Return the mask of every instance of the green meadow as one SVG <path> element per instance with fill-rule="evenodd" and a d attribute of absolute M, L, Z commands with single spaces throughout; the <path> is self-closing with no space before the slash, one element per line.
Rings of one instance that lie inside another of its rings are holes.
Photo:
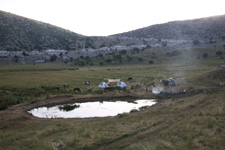
<path fill-rule="evenodd" d="M 214 87 L 211 85 L 225 82 L 225 73 L 216 71 L 217 67 L 224 63 L 225 53 L 218 57 L 216 53 L 220 48 L 201 47 L 203 48 L 197 48 L 177 50 L 166 50 L 148 49 L 132 54 L 128 52 L 124 54 L 114 53 L 103 58 L 99 57 L 90 59 L 79 59 L 85 63 L 81 65 L 70 62 L 66 63 L 58 63 L 60 62 L 38 64 L 12 65 L 5 65 L 0 67 L 0 141 L 1 149 L 47 149 L 51 150 L 56 149 L 116 149 L 138 149 L 142 150 L 153 149 L 225 149 L 225 92 L 224 87 Z M 112 117 L 85 119 L 41 119 L 25 120 L 16 118 L 9 112 L 17 108 L 16 106 L 22 106 L 28 105 L 34 100 L 57 96 L 70 95 L 76 96 L 85 95 L 96 95 L 99 97 L 107 93 L 103 90 L 96 87 L 107 78 L 116 78 L 127 83 L 127 89 L 122 91 L 111 91 L 106 94 L 121 93 L 144 93 L 146 85 L 160 85 L 160 80 L 170 78 L 174 78 L 177 83 L 176 90 L 187 89 L 187 94 L 182 97 L 166 98 L 160 99 L 157 105 L 143 110 L 145 111 L 122 114 Z M 91 82 L 90 86 L 83 84 L 87 79 Z M 82 92 L 74 92 L 73 88 L 80 88 Z M 64 89 L 62 84 L 69 84 L 68 88 Z M 129 82 L 126 80 L 130 77 L 134 79 Z M 202 56 L 205 52 L 209 55 L 206 57 Z M 137 83 L 142 87 L 136 88 Z M 60 87 L 59 91 L 55 87 Z"/>

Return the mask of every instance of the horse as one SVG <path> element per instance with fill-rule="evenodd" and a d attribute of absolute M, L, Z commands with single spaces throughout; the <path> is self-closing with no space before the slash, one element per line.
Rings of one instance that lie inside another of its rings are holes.
<path fill-rule="evenodd" d="M 90 81 L 86 80 L 88 81 L 85 81 L 85 85 L 89 85 L 90 87 Z"/>
<path fill-rule="evenodd" d="M 76 92 L 81 92 L 80 88 L 74 88 L 73 91 L 75 92 L 78 91 Z"/>
<path fill-rule="evenodd" d="M 59 92 L 61 87 L 60 86 L 58 86 L 56 87 L 54 88 Z"/>
<path fill-rule="evenodd" d="M 132 81 L 132 77 L 130 77 L 126 80 L 131 81 Z"/>
<path fill-rule="evenodd" d="M 65 89 L 69 87 L 69 84 L 64 84 L 63 87 Z"/>

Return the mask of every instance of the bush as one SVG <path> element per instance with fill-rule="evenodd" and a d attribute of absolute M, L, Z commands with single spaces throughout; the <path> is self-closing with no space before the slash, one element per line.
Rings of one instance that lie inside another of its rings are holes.
<path fill-rule="evenodd" d="M 66 111 L 70 111 L 76 108 L 79 108 L 81 106 L 79 105 L 66 105 L 62 106 L 59 106 L 59 109 L 62 110 Z"/>
<path fill-rule="evenodd" d="M 222 51 L 218 51 L 217 50 L 216 55 L 221 56 L 222 55 Z"/>
<path fill-rule="evenodd" d="M 165 47 L 167 46 L 167 41 L 163 42 L 162 41 L 162 46 Z"/>
<path fill-rule="evenodd" d="M 128 52 L 125 50 L 123 50 L 119 52 L 119 54 L 124 55 Z"/>
<path fill-rule="evenodd" d="M 192 43 L 194 45 L 199 45 L 200 41 L 199 43 L 199 40 L 193 40 Z"/>
<path fill-rule="evenodd" d="M 203 58 L 207 58 L 208 56 L 207 52 L 206 54 L 205 52 L 203 55 Z"/>
<path fill-rule="evenodd" d="M 149 64 L 153 64 L 154 63 L 151 59 L 149 62 Z"/>
<path fill-rule="evenodd" d="M 167 52 L 166 55 L 172 57 L 173 56 L 177 56 L 181 54 L 182 53 L 176 50 L 175 50 L 171 52 Z"/>
<path fill-rule="evenodd" d="M 17 104 L 18 103 L 14 96 L 8 95 L 3 95 L 5 96 L 0 96 L 0 110 L 3 110 L 8 108 L 8 106 Z"/>
<path fill-rule="evenodd" d="M 56 55 L 52 55 L 50 59 L 51 63 L 52 62 L 57 60 L 57 56 Z"/>
<path fill-rule="evenodd" d="M 107 64 L 108 63 L 111 63 L 113 61 L 110 59 L 106 59 Z"/>
<path fill-rule="evenodd" d="M 138 58 L 139 63 L 140 62 L 143 62 L 143 59 L 142 58 Z"/>

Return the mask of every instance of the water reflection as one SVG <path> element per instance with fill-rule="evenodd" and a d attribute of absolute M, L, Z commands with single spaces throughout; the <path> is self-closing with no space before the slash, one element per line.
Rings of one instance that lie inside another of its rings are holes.
<path fill-rule="evenodd" d="M 70 105 L 70 106 L 74 106 L 78 105 L 80 106 L 69 111 L 65 111 L 59 108 L 65 107 L 65 105 L 60 105 L 48 108 L 46 107 L 42 107 L 33 109 L 27 112 L 30 113 L 34 116 L 41 118 L 83 118 L 96 117 L 100 117 L 115 116 L 122 113 L 127 113 L 134 109 L 139 110 L 139 108 L 143 108 L 145 106 L 150 106 L 156 103 L 155 101 L 151 99 L 151 100 L 144 99 L 142 100 L 138 100 L 134 101 L 134 103 L 123 101 L 114 101 L 116 102 L 110 101 L 93 102 L 75 103 Z"/>

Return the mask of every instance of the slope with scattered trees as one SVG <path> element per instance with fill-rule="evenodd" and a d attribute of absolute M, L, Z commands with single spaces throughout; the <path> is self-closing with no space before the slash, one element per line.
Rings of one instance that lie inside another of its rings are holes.
<path fill-rule="evenodd" d="M 222 16 L 218 16 L 203 18 L 191 20 L 179 21 L 175 21 L 162 24 L 158 24 L 146 27 L 128 32 L 125 32 L 120 34 L 112 35 L 114 37 L 127 37 L 146 38 L 169 39 L 175 39 L 192 40 L 197 39 L 208 40 L 212 41 L 214 37 L 215 38 L 225 38 L 225 23 L 224 25 L 225 19 L 225 15 L 220 15 Z"/>

